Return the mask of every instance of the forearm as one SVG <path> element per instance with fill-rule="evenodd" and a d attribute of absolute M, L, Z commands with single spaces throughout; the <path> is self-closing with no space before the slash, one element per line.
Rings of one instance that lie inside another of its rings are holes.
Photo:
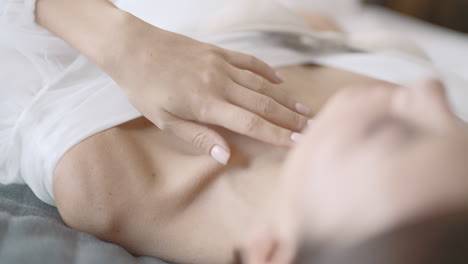
<path fill-rule="evenodd" d="M 68 43 L 90 59 L 92 61 L 102 68 L 114 63 L 122 52 L 123 43 L 126 39 L 123 32 L 122 27 L 131 16 L 131 15 L 119 9 L 106 0 L 38 0 L 36 8 L 36 22 Z"/>

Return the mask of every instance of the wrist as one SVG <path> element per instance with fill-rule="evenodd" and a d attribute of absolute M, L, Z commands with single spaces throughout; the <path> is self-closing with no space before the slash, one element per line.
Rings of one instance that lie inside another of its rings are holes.
<path fill-rule="evenodd" d="M 100 25 L 101 29 L 96 29 L 96 34 L 92 40 L 83 45 L 83 49 L 79 50 L 98 66 L 106 72 L 112 70 L 116 64 L 121 63 L 123 57 L 126 57 L 129 52 L 129 42 L 131 38 L 130 30 L 128 29 L 130 24 L 134 24 L 138 18 L 127 12 L 116 8 L 106 10 L 106 22 Z"/>
<path fill-rule="evenodd" d="M 122 46 L 128 38 L 125 34 L 127 25 L 138 18 L 118 8 L 106 0 L 82 0 L 78 1 L 74 0 L 38 0 L 36 7 L 36 22 L 65 41 L 100 67 L 104 69 L 108 65 L 112 64 L 115 60 L 122 52 Z"/>
<path fill-rule="evenodd" d="M 134 72 L 128 70 L 131 69 L 137 69 L 144 65 L 147 60 L 154 55 L 151 50 L 155 49 L 157 44 L 161 43 L 164 37 L 163 34 L 168 32 L 151 25 L 144 21 L 125 11 L 120 10 L 115 15 L 114 20 L 111 24 L 113 33 L 104 37 L 100 47 L 102 48 L 95 49 L 96 53 L 93 56 L 93 62 L 95 63 L 119 84 L 122 88 L 126 87 L 129 79 L 133 79 Z"/>

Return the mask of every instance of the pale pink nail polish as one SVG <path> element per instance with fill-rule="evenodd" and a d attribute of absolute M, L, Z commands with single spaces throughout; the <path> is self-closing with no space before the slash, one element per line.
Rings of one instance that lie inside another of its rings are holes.
<path fill-rule="evenodd" d="M 306 115 L 306 116 L 310 114 L 310 108 L 300 103 L 296 103 L 295 108 L 296 106 L 296 111 L 300 113 L 301 114 Z"/>
<path fill-rule="evenodd" d="M 212 149 L 210 153 L 213 158 L 218 162 L 226 166 L 230 158 L 230 153 L 225 150 L 221 147 L 217 145 L 215 145 Z"/>
<path fill-rule="evenodd" d="M 276 76 L 278 79 L 279 80 L 282 82 L 285 82 L 286 80 L 285 76 L 281 73 L 280 72 L 276 72 Z"/>
<path fill-rule="evenodd" d="M 291 134 L 291 140 L 295 142 L 299 141 L 302 137 L 303 136 L 299 133 L 294 132 L 294 133 Z"/>

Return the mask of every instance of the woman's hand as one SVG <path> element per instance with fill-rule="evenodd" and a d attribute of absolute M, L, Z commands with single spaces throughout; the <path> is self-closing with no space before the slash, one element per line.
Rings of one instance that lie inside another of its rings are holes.
<path fill-rule="evenodd" d="M 212 156 L 221 163 L 226 164 L 230 156 L 229 146 L 219 133 L 207 126 L 214 125 L 273 144 L 288 147 L 307 123 L 308 108 L 292 99 L 275 85 L 283 81 L 281 76 L 266 64 L 251 56 L 226 50 L 157 28 L 117 8 L 105 0 L 83 0 L 79 1 L 67 0 L 39 0 L 36 8 L 37 22 L 50 30 L 84 54 L 111 76 L 122 88 L 133 105 L 147 118 L 163 130 L 171 132 Z"/>
<path fill-rule="evenodd" d="M 210 153 L 218 162 L 226 164 L 229 158 L 229 146 L 220 134 L 207 125 L 215 125 L 277 146 L 290 146 L 296 136 L 295 132 L 299 132 L 306 128 L 308 109 L 291 98 L 275 84 L 281 83 L 283 79 L 280 74 L 261 61 L 249 55 L 227 50 L 183 36 L 156 28 L 140 20 L 134 20 L 127 29 L 128 39 L 134 40 L 127 43 L 127 50 L 110 73 L 123 89 L 131 102 L 141 113 L 161 129 L 173 133 L 206 153 Z"/>

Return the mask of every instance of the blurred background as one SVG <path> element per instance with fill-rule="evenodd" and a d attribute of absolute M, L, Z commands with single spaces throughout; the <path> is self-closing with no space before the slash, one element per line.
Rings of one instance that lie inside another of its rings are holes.
<path fill-rule="evenodd" d="M 383 6 L 392 10 L 442 26 L 468 33 L 468 0 L 279 0 L 288 5 L 292 6 L 309 7 L 324 12 L 344 15 L 357 10 L 362 7 L 361 3 L 373 5 Z"/>
<path fill-rule="evenodd" d="M 347 31 L 358 37 L 392 38 L 396 37 L 408 39 L 421 46 L 429 56 L 437 67 L 457 73 L 461 76 L 468 77 L 468 0 L 277 0 L 290 7 L 321 12 L 333 17 Z"/>
<path fill-rule="evenodd" d="M 375 4 L 385 6 L 392 9 L 424 20 L 429 22 L 463 32 L 468 32 L 468 0 L 365 0 L 364 2 L 371 4 Z"/>

